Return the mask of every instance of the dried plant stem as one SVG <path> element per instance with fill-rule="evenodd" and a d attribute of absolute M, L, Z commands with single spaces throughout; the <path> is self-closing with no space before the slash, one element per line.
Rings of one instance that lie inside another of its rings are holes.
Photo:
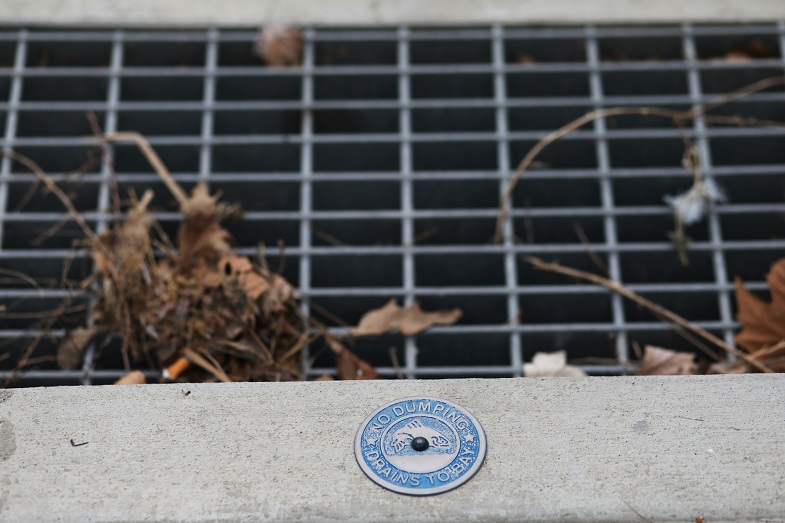
<path fill-rule="evenodd" d="M 118 132 L 104 135 L 103 138 L 108 142 L 134 142 L 178 202 L 181 207 L 186 202 L 187 197 L 184 191 L 174 179 L 160 158 L 143 135 L 135 132 Z"/>
<path fill-rule="evenodd" d="M 653 313 L 671 322 L 680 326 L 698 336 L 703 338 L 731 354 L 735 355 L 762 372 L 774 372 L 768 367 L 755 358 L 736 349 L 721 339 L 691 322 L 667 309 L 639 295 L 623 285 L 593 273 L 567 267 L 554 262 L 548 262 L 532 256 L 523 256 L 523 259 L 537 268 L 543 270 L 557 273 L 598 284 L 620 294 L 634 302 L 644 307 Z"/>
<path fill-rule="evenodd" d="M 16 271 L 10 269 L 0 268 L 0 274 L 4 274 L 16 278 L 25 282 L 38 291 L 43 293 L 43 290 L 37 282 L 30 276 L 22 272 Z M 0 311 L 4 310 L 5 306 L 1 306 Z"/>
<path fill-rule="evenodd" d="M 36 162 L 21 154 L 11 150 L 1 150 L 0 155 L 6 156 L 28 168 L 44 185 L 47 189 L 57 197 L 64 206 L 68 212 L 89 239 L 97 244 L 100 244 L 100 240 L 96 233 L 93 231 L 75 207 L 71 199 L 65 193 L 45 172 Z"/>
<path fill-rule="evenodd" d="M 33 172 L 49 191 L 57 197 L 71 216 L 90 240 L 95 249 L 100 249 L 105 256 L 110 256 L 100 238 L 90 227 L 75 207 L 72 201 L 52 179 L 45 172 L 36 162 L 21 154 L 11 150 L 2 150 L 0 153 L 23 165 Z M 114 267 L 109 267 L 109 276 L 116 288 L 118 288 L 119 277 Z M 122 350 L 124 363 L 126 371 L 130 371 L 130 365 L 127 354 L 127 347 L 124 340 Z M 35 348 L 40 340 L 37 338 L 30 346 L 30 353 Z M 130 318 L 126 310 L 123 310 L 126 320 L 130 323 Z M 20 359 L 20 367 L 30 355 Z M 13 379 L 13 374 L 9 380 Z M 59 317 L 59 314 L 53 317 Z"/>
<path fill-rule="evenodd" d="M 598 255 L 592 246 L 582 226 L 576 222 L 573 227 L 581 243 L 587 251 L 587 253 L 595 264 L 605 275 L 609 275 L 609 270 L 607 265 Z"/>
<path fill-rule="evenodd" d="M 120 192 L 115 170 L 113 164 L 111 152 L 103 131 L 94 112 L 88 110 L 87 117 L 92 131 L 99 143 L 102 154 L 102 158 L 109 177 L 109 186 L 110 184 L 115 223 L 121 222 L 121 211 Z"/>
<path fill-rule="evenodd" d="M 754 126 L 785 129 L 785 123 L 736 116 L 704 115 L 707 111 L 771 87 L 785 84 L 785 77 L 777 76 L 759 81 L 717 98 L 703 106 L 696 106 L 686 111 L 678 111 L 648 106 L 620 107 L 609 108 L 592 111 L 568 123 L 545 136 L 534 145 L 519 163 L 505 190 L 499 206 L 494 240 L 497 244 L 503 240 L 503 228 L 509 205 L 509 201 L 516 186 L 525 171 L 530 167 L 541 152 L 554 142 L 596 120 L 609 117 L 630 115 L 653 116 L 670 119 L 680 126 L 685 122 L 701 117 L 709 123 L 745 126 Z"/>
<path fill-rule="evenodd" d="M 402 371 L 397 355 L 397 348 L 393 346 L 388 349 L 389 351 L 390 359 L 398 379 L 406 379 Z"/>

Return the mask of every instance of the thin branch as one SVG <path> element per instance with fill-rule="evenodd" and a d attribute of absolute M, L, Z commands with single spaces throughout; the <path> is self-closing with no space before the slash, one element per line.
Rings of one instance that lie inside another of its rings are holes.
<path fill-rule="evenodd" d="M 721 339 L 695 324 L 665 308 L 639 295 L 623 285 L 593 273 L 567 267 L 554 262 L 548 262 L 532 256 L 523 256 L 523 259 L 537 268 L 543 270 L 557 273 L 598 284 L 616 292 L 651 311 L 651 312 L 664 318 L 703 338 L 726 351 L 740 358 L 762 372 L 774 372 L 768 367 L 755 358 L 736 349 Z"/>
<path fill-rule="evenodd" d="M 697 106 L 685 111 L 677 111 L 648 106 L 620 107 L 609 108 L 592 111 L 570 122 L 546 135 L 534 145 L 519 163 L 505 190 L 499 206 L 494 240 L 497 244 L 502 241 L 504 221 L 509 207 L 509 201 L 516 186 L 525 171 L 529 168 L 540 153 L 551 144 L 563 137 L 598 119 L 616 116 L 633 115 L 661 117 L 671 119 L 679 126 L 684 122 L 701 117 L 708 123 L 724 123 L 742 126 L 746 125 L 776 128 L 785 128 L 783 122 L 774 122 L 736 116 L 704 115 L 708 111 L 763 90 L 776 86 L 785 84 L 785 77 L 778 76 L 764 79 L 712 100 L 703 106 Z"/>
<path fill-rule="evenodd" d="M 398 379 L 406 379 L 402 371 L 397 355 L 397 350 L 394 346 L 389 348 L 390 359 Z"/>
<path fill-rule="evenodd" d="M 113 164 L 112 155 L 103 131 L 93 111 L 88 111 L 87 116 L 92 131 L 98 141 L 102 152 L 103 162 L 109 177 L 109 183 L 111 190 L 115 223 L 119 223 L 122 217 L 121 212 L 120 193 L 115 170 Z"/>
<path fill-rule="evenodd" d="M 1 150 L 0 155 L 6 156 L 15 161 L 23 165 L 33 172 L 49 191 L 53 193 L 61 202 L 67 210 L 69 214 L 81 228 L 87 237 L 98 244 L 100 244 L 100 240 L 96 233 L 92 230 L 84 219 L 77 210 L 72 201 L 52 179 L 45 172 L 36 162 L 26 156 L 11 150 Z"/>
<path fill-rule="evenodd" d="M 584 248 L 586 249 L 587 253 L 595 264 L 605 275 L 609 275 L 608 265 L 598 255 L 591 244 L 582 226 L 578 223 L 574 221 L 573 226 L 574 230 Z"/>
<path fill-rule="evenodd" d="M 134 142 L 178 202 L 181 207 L 188 199 L 186 194 L 173 177 L 159 157 L 144 136 L 136 132 L 117 132 L 104 135 L 104 139 L 108 142 Z"/>

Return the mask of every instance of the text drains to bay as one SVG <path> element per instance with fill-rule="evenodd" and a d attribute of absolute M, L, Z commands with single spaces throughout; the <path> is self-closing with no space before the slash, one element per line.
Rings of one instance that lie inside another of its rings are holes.
<path fill-rule="evenodd" d="M 373 481 L 386 488 L 405 494 L 422 495 L 436 494 L 455 488 L 469 480 L 482 465 L 486 448 L 485 434 L 477 421 L 466 409 L 446 400 L 431 398 L 407 398 L 384 405 L 366 419 L 358 432 L 355 444 L 355 450 L 360 467 Z"/>

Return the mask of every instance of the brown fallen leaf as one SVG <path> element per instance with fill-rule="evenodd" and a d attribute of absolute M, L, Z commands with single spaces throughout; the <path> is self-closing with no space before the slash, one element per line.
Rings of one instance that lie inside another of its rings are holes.
<path fill-rule="evenodd" d="M 123 376 L 115 382 L 115 385 L 125 385 L 142 384 L 146 384 L 146 378 L 144 374 L 140 371 L 136 370 L 128 373 Z"/>
<path fill-rule="evenodd" d="M 785 258 L 774 263 L 766 277 L 772 300 L 771 302 L 765 302 L 747 290 L 740 278 L 736 277 L 735 282 L 736 286 L 737 318 L 743 329 L 736 335 L 735 340 L 737 344 L 776 371 L 785 371 Z"/>
<path fill-rule="evenodd" d="M 724 59 L 728 61 L 749 61 L 755 59 L 760 59 L 773 58 L 777 57 L 776 51 L 768 47 L 764 41 L 759 38 L 755 38 L 739 45 L 724 55 Z"/>
<path fill-rule="evenodd" d="M 378 378 L 378 372 L 368 363 L 361 359 L 330 335 L 325 335 L 325 339 L 336 357 L 336 368 L 339 380 L 370 380 Z"/>
<path fill-rule="evenodd" d="M 242 286 L 245 292 L 251 300 L 257 300 L 271 286 L 266 279 L 257 273 L 253 265 L 247 258 L 228 253 L 218 261 L 216 269 L 208 272 L 205 266 L 200 267 L 203 273 L 199 275 L 200 271 L 196 271 L 200 278 L 201 283 L 206 287 L 217 287 L 225 283 L 227 279 L 234 278 L 238 280 Z"/>
<path fill-rule="evenodd" d="M 538 352 L 534 354 L 531 363 L 524 363 L 523 368 L 524 376 L 529 377 L 583 377 L 588 376 L 584 371 L 577 367 L 567 364 L 566 353 L 564 350 L 551 353 Z"/>
<path fill-rule="evenodd" d="M 262 59 L 269 65 L 277 67 L 296 66 L 302 62 L 303 39 L 301 30 L 295 27 L 284 25 L 270 25 L 262 29 L 258 35 L 254 45 L 254 53 Z"/>
<path fill-rule="evenodd" d="M 399 330 L 403 335 L 412 335 L 423 331 L 434 325 L 448 325 L 453 324 L 459 320 L 462 314 L 461 310 L 457 308 L 449 311 L 442 311 L 426 312 L 422 310 L 417 302 L 405 308 L 400 307 L 394 298 L 380 308 L 367 312 L 361 319 L 358 325 L 350 330 L 350 335 L 357 336 L 376 335 L 395 330 Z"/>
<path fill-rule="evenodd" d="M 687 375 L 694 374 L 695 360 L 695 354 L 656 347 L 648 345 L 644 347 L 644 352 L 642 361 L 639 369 L 636 374 L 640 376 L 655 375 Z"/>
<path fill-rule="evenodd" d="M 717 362 L 710 365 L 707 371 L 708 374 L 738 374 L 749 373 L 750 369 L 747 363 L 742 360 L 737 360 L 733 362 L 725 361 Z"/>
<path fill-rule="evenodd" d="M 116 231 L 107 231 L 101 236 L 102 242 L 107 249 L 94 249 L 92 254 L 96 267 L 96 272 L 100 274 L 106 274 L 110 272 L 110 267 L 122 271 L 135 270 L 143 260 L 150 247 L 149 227 L 153 219 L 147 208 L 154 195 L 152 191 L 147 190 L 140 201 L 132 206 L 121 226 Z"/>

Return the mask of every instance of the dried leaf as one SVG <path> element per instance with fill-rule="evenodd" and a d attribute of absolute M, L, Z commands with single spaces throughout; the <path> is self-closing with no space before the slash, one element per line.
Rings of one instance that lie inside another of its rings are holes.
<path fill-rule="evenodd" d="M 694 374 L 695 358 L 694 353 L 682 352 L 651 346 L 645 346 L 643 358 L 637 374 L 641 376 L 650 375 L 687 375 Z"/>
<path fill-rule="evenodd" d="M 84 328 L 77 328 L 70 332 L 66 337 L 62 339 L 58 347 L 57 356 L 58 365 L 62 369 L 69 370 L 78 368 L 82 362 L 84 350 L 89 344 L 102 330 L 95 326 Z"/>
<path fill-rule="evenodd" d="M 777 57 L 777 52 L 769 47 L 761 38 L 755 38 L 739 45 L 725 55 L 724 59 L 728 61 L 749 61 L 753 59 L 758 59 L 773 58 Z"/>
<path fill-rule="evenodd" d="M 405 308 L 400 307 L 393 298 L 387 304 L 380 308 L 367 312 L 361 319 L 357 327 L 351 328 L 350 333 L 355 336 L 376 335 L 395 330 L 399 330 L 403 335 L 412 335 L 423 331 L 434 325 L 448 325 L 453 324 L 459 320 L 462 314 L 460 308 L 447 311 L 424 312 L 416 302 Z"/>
<path fill-rule="evenodd" d="M 736 337 L 736 342 L 746 350 L 753 353 L 763 348 L 775 345 L 785 338 L 785 258 L 774 264 L 766 277 L 772 299 L 771 303 L 765 302 L 748 291 L 740 278 L 736 278 L 737 319 L 742 324 L 742 330 Z"/>
<path fill-rule="evenodd" d="M 184 215 L 178 234 L 179 241 L 178 266 L 182 269 L 189 269 L 202 260 L 214 263 L 229 251 L 229 233 L 219 225 L 219 221 L 223 213 L 223 207 L 217 203 L 217 197 L 210 196 L 205 185 L 201 183 L 195 186 L 191 195 L 181 206 L 181 211 Z"/>
<path fill-rule="evenodd" d="M 150 247 L 149 228 L 153 220 L 152 215 L 148 212 L 147 208 L 153 197 L 153 191 L 147 190 L 140 201 L 135 204 L 128 212 L 124 221 L 119 227 L 106 231 L 101 237 L 104 249 L 95 248 L 92 252 L 97 274 L 107 274 L 111 264 L 117 270 L 123 271 L 137 268 L 149 251 Z M 111 259 L 107 259 L 108 252 Z"/>
<path fill-rule="evenodd" d="M 565 350 L 551 353 L 537 352 L 532 359 L 532 363 L 525 363 L 523 367 L 525 377 L 583 377 L 588 375 L 584 371 L 575 366 L 567 365 L 566 354 Z"/>
<path fill-rule="evenodd" d="M 115 385 L 125 385 L 142 384 L 146 384 L 146 378 L 144 374 L 140 371 L 136 370 L 128 373 L 123 376 L 115 382 Z"/>
<path fill-rule="evenodd" d="M 325 336 L 328 344 L 335 354 L 338 379 L 343 380 L 370 380 L 378 378 L 378 372 L 368 363 L 361 359 L 335 339 L 330 336 Z"/>
<path fill-rule="evenodd" d="M 751 368 L 747 363 L 742 360 L 737 360 L 734 362 L 724 361 L 711 364 L 708 369 L 708 374 L 740 374 L 752 372 Z"/>
<path fill-rule="evenodd" d="M 206 268 L 202 265 L 194 273 L 205 287 L 217 287 L 226 283 L 228 279 L 233 278 L 237 279 L 243 287 L 245 292 L 251 300 L 256 300 L 271 286 L 266 279 L 256 272 L 251 262 L 246 258 L 229 253 L 225 255 L 218 261 L 216 269 L 208 272 Z"/>
<path fill-rule="evenodd" d="M 300 64 L 302 60 L 303 40 L 301 30 L 295 27 L 284 25 L 272 25 L 264 27 L 257 37 L 254 47 L 254 52 L 269 65 L 277 67 L 290 66 L 296 66 Z"/>

